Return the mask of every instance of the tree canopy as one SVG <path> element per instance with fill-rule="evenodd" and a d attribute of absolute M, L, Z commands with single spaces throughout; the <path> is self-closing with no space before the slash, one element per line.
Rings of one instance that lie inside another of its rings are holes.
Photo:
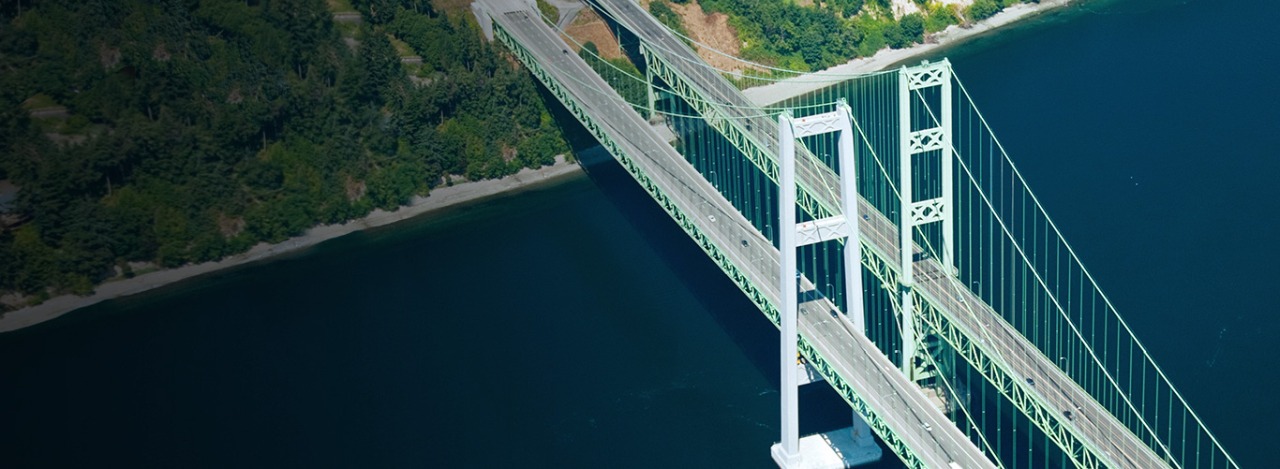
<path fill-rule="evenodd" d="M 500 46 L 484 42 L 471 15 L 450 15 L 415 0 L 355 0 L 364 21 L 339 29 L 323 0 L 124 0 L 109 2 L 43 0 L 0 7 L 0 175 L 20 187 L 15 210 L 30 221 L 0 234 L 0 292 L 19 292 L 40 297 L 61 292 L 88 293 L 97 282 L 121 273 L 129 275 L 131 262 L 150 262 L 166 267 L 221 258 L 263 241 L 277 242 L 315 225 L 360 217 L 376 207 L 391 209 L 454 178 L 488 179 L 549 163 L 568 149 L 534 82 Z M 421 65 L 402 64 L 403 44 L 423 60 Z M 35 110 L 51 104 L 66 111 L 48 118 Z"/>
<path fill-rule="evenodd" d="M 995 14 L 1005 6 L 1020 0 L 978 0 L 966 10 L 963 19 L 956 7 L 931 0 L 916 0 L 922 12 L 908 14 L 894 21 L 889 0 L 835 0 L 814 2 L 807 6 L 791 1 L 725 0 L 702 0 L 701 4 L 706 11 L 725 13 L 743 43 L 742 54 L 744 58 L 771 65 L 801 71 L 824 69 L 858 57 L 871 55 L 885 47 L 904 48 L 923 41 L 925 32 L 935 32 L 965 20 L 980 20 Z M 655 1 L 650 4 L 651 12 L 665 23 L 670 23 L 669 9 Z"/>

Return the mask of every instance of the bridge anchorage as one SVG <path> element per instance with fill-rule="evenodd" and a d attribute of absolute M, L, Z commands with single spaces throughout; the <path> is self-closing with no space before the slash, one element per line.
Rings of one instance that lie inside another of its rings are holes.
<path fill-rule="evenodd" d="M 472 7 L 485 30 L 506 47 L 781 331 L 781 439 L 770 451 L 782 467 L 821 467 L 824 461 L 806 451 L 807 443 L 837 457 L 830 464 L 849 465 L 856 434 L 873 436 L 912 468 L 1049 467 L 1238 467 L 1142 346 L 1058 231 L 945 60 L 863 76 L 805 75 L 745 62 L 732 71 L 712 68 L 681 38 L 629 0 L 591 0 L 591 5 L 634 50 L 627 68 L 591 53 L 540 16 L 531 1 L 477 0 Z M 825 382 L 848 403 L 855 415 L 853 429 L 835 432 L 850 443 L 832 445 L 833 433 L 799 439 L 796 397 L 801 373 Z M 748 90 L 752 96 L 774 95 L 763 104 L 748 98 L 739 85 L 764 85 Z"/>

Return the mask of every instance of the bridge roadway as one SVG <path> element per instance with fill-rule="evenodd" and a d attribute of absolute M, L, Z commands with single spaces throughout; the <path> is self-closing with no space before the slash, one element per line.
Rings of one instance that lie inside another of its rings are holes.
<path fill-rule="evenodd" d="M 717 104 L 717 109 L 729 120 L 743 124 L 739 127 L 755 145 L 762 148 L 776 163 L 777 147 L 777 122 L 774 117 L 762 115 L 759 106 L 745 97 L 740 90 L 716 71 L 712 70 L 702 58 L 688 48 L 683 41 L 673 35 L 632 0 L 589 0 L 605 10 L 606 17 L 615 20 L 639 37 L 678 71 L 694 83 L 704 100 Z M 823 189 L 839 187 L 839 178 L 832 170 L 821 171 L 826 165 L 818 160 L 805 148 L 797 146 L 796 182 L 801 186 L 816 189 L 810 193 L 825 207 L 840 207 L 839 191 Z"/>
<path fill-rule="evenodd" d="M 673 148 L 652 130 L 649 125 L 548 27 L 531 12 L 504 0 L 479 0 L 487 4 L 498 26 L 516 39 L 605 132 L 686 216 L 697 217 L 699 229 L 776 305 L 778 296 L 778 250 Z M 927 399 L 915 384 L 907 380 L 863 334 L 853 334 L 843 316 L 833 317 L 834 305 L 822 297 L 802 304 L 798 330 L 860 396 L 893 433 L 914 451 L 925 467 L 948 467 L 952 461 L 965 468 L 995 467 L 978 448 Z M 803 290 L 814 289 L 806 278 Z"/>
<path fill-rule="evenodd" d="M 1036 396 L 1071 433 L 1094 451 L 1107 467 L 1131 467 L 1142 468 L 1165 467 L 1169 465 L 1043 354 L 1018 331 L 956 278 L 943 274 L 938 260 L 928 259 L 917 262 L 913 277 L 918 291 L 951 322 L 959 327 L 988 357 L 1016 380 L 1015 385 Z M 715 103 L 722 114 L 741 123 L 755 144 L 762 146 L 775 162 L 777 157 L 776 122 L 762 115 L 755 104 L 632 0 L 592 0 L 607 16 L 634 33 L 668 64 L 680 72 L 703 97 Z M 839 188 L 838 176 L 828 167 L 797 147 L 797 183 L 814 190 L 810 193 L 826 207 L 839 207 L 837 191 L 824 188 Z M 898 240 L 896 224 L 881 216 L 862 200 L 860 211 L 876 215 L 860 223 L 866 244 L 891 266 L 897 266 Z M 1073 418 L 1067 419 L 1064 412 L 1072 412 Z"/>

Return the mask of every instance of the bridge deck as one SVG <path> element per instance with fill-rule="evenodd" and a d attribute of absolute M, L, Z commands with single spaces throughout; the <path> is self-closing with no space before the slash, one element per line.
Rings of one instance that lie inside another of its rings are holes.
<path fill-rule="evenodd" d="M 988 354 L 1003 361 L 1006 369 L 1016 376 L 1033 379 L 1034 384 L 1027 383 L 1053 410 L 1072 413 L 1072 417 L 1064 422 L 1098 450 L 1108 467 L 1137 468 L 1164 467 L 1168 465 L 1077 384 L 1068 377 L 1012 326 L 957 279 L 943 274 L 938 263 L 931 259 L 917 263 L 916 288 L 923 291 L 929 302 L 949 316 L 954 324 L 959 325 L 970 339 L 996 352 Z"/>
<path fill-rule="evenodd" d="M 718 110 L 730 120 L 740 123 L 740 127 L 749 138 L 775 160 L 778 153 L 777 140 L 777 121 L 772 117 L 762 115 L 757 105 L 748 99 L 733 85 L 716 71 L 710 69 L 704 60 L 693 52 L 678 38 L 672 35 L 661 25 L 632 0 L 593 0 L 610 13 L 610 17 L 641 38 L 644 43 L 651 45 L 654 51 L 662 55 L 676 69 L 695 83 L 705 100 L 719 104 Z M 823 171 L 827 166 L 802 147 L 797 146 L 796 182 L 801 186 L 816 189 L 810 193 L 825 207 L 840 207 L 839 190 L 816 190 L 824 188 L 839 188 L 839 177 L 830 170 Z"/>
<path fill-rule="evenodd" d="M 1008 373 L 1023 380 L 1030 379 L 1036 384 L 1018 383 L 1040 398 L 1083 443 L 1097 449 L 1107 467 L 1166 467 L 1166 463 L 1014 328 L 957 279 L 943 274 L 937 261 L 929 258 L 918 262 L 914 277 L 917 289 L 951 321 L 967 332 L 967 336 Z M 720 111 L 742 123 L 745 131 L 776 161 L 775 122 L 759 115 L 757 107 L 726 79 L 708 67 L 704 61 L 631 0 L 594 0 L 615 20 L 635 34 L 666 62 L 686 77 L 705 99 L 718 103 Z M 897 265 L 898 243 L 897 225 L 880 215 L 863 200 L 861 204 L 862 213 L 872 213 L 871 219 L 860 221 L 864 240 L 888 265 Z M 819 188 L 838 188 L 838 178 L 833 171 L 810 155 L 798 156 L 796 179 L 803 186 L 815 189 L 813 196 L 828 207 L 839 207 L 834 191 Z M 1073 419 L 1065 419 L 1063 412 L 1072 411 Z"/>
<path fill-rule="evenodd" d="M 527 10 L 512 11 L 512 4 L 493 0 L 482 0 L 489 4 L 498 25 L 523 45 L 554 78 L 611 138 L 687 216 L 698 217 L 700 229 L 776 304 L 778 296 L 778 251 L 710 184 L 673 148 L 651 130 L 646 122 L 583 61 L 566 47 L 562 40 L 536 16 Z M 966 468 L 993 467 L 992 463 L 909 381 L 879 351 L 864 335 L 852 333 L 844 320 L 832 318 L 829 312 L 835 308 L 827 299 L 820 299 L 802 304 L 799 320 L 799 331 L 850 385 L 860 393 L 875 412 L 918 456 L 927 467 L 946 467 L 953 461 Z"/>

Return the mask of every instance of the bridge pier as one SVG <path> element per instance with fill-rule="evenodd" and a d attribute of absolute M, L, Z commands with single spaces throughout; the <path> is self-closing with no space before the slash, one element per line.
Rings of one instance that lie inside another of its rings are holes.
<path fill-rule="evenodd" d="M 533 74 L 671 216 L 772 321 L 780 321 L 784 307 L 773 287 L 791 288 L 791 314 L 783 341 L 783 374 L 794 380 L 799 371 L 794 362 L 797 348 L 908 467 L 995 467 L 987 456 L 998 457 L 1005 451 L 992 450 L 989 441 L 975 442 L 935 407 L 935 401 L 899 372 L 870 339 L 838 317 L 828 319 L 834 302 L 817 297 L 818 310 L 796 308 L 796 281 L 813 288 L 802 276 L 794 280 L 796 263 L 780 270 L 753 261 L 771 258 L 769 240 L 661 137 L 582 59 L 566 52 L 565 44 L 523 0 L 477 0 L 492 20 L 492 31 Z M 922 275 L 894 271 L 893 223 L 873 208 L 862 221 L 870 236 L 862 238 L 865 265 L 891 290 L 906 276 L 913 307 L 905 308 L 921 332 L 940 338 L 1037 429 L 1079 467 L 1148 467 L 1185 466 L 1204 461 L 1200 449 L 1215 451 L 1205 456 L 1232 468 L 1236 465 L 1188 407 L 1183 420 L 1195 433 L 1192 461 L 1179 460 L 1168 443 L 1133 425 L 1150 428 L 1140 410 L 1122 393 L 1133 412 L 1099 402 L 1061 369 L 976 292 L 945 271 L 954 272 L 951 243 L 934 243 L 929 256 L 911 260 Z M 777 165 L 757 135 L 766 128 L 733 87 L 713 74 L 687 75 L 669 68 L 663 79 L 692 87 L 681 92 L 718 95 L 717 102 L 701 101 L 705 115 L 766 174 L 776 174 Z M 856 212 L 837 213 L 849 200 L 837 201 L 831 192 L 813 190 L 832 187 L 837 176 L 832 168 L 800 166 L 818 171 L 789 174 L 792 226 L 774 226 L 790 236 L 792 250 L 808 236 L 825 242 L 846 230 L 839 219 Z M 783 440 L 774 451 L 780 465 L 791 467 L 822 467 L 822 456 L 810 455 L 809 446 L 842 457 L 829 467 L 844 467 L 847 451 L 827 442 L 862 431 L 853 428 L 829 434 Z M 918 167 L 951 153 L 944 129 L 951 129 L 944 115 L 938 128 L 917 129 L 906 135 L 907 153 L 927 152 Z M 640 35 L 665 35 L 665 30 L 632 1 L 598 0 L 610 10 L 626 10 L 614 18 Z M 696 67 L 697 57 L 668 35 L 660 54 L 687 60 L 653 62 L 665 67 Z M 920 223 L 930 223 L 952 203 L 935 198 L 917 201 L 905 196 Z M 951 72 L 923 66 L 941 74 L 907 73 L 907 98 L 920 95 L 910 88 L 931 87 Z M 794 226 L 796 204 L 815 217 L 813 222 Z M 930 226 L 929 239 L 950 238 L 944 216 L 939 231 Z M 1056 307 L 1066 314 L 1083 310 L 1059 307 L 1054 290 L 1044 287 Z M 997 206 L 990 206 L 995 225 L 1007 229 Z M 793 406 L 783 421 L 795 430 L 795 410 Z M 1169 410 L 1176 405 L 1177 392 L 1169 387 Z M 919 344 L 919 358 L 928 358 L 929 344 Z M 983 435 L 982 418 L 968 418 Z M 801 118 L 791 135 L 803 135 Z M 1107 368 L 1097 368 L 1107 380 L 1114 380 Z M 748 238 L 754 241 L 739 251 L 735 246 Z M 782 391 L 794 400 L 794 385 Z M 980 132 L 990 132 L 982 121 L 976 123 Z M 912 257 L 920 252 L 912 248 L 902 253 Z M 795 195 L 797 178 L 805 190 Z M 1116 419 L 1136 417 L 1136 424 Z M 647 21 L 638 28 L 630 19 Z M 1112 381 L 1119 394 L 1127 390 Z M 936 191 L 923 191 L 917 195 L 936 195 Z M 950 96 L 939 83 L 939 93 Z"/>
<path fill-rule="evenodd" d="M 879 461 L 883 456 L 883 450 L 877 445 L 869 427 L 855 411 L 853 418 L 853 426 L 811 435 L 801 438 L 798 445 L 799 459 L 792 463 L 781 461 L 779 444 L 775 444 L 772 449 L 774 459 L 781 467 L 789 469 L 841 469 L 855 467 Z"/>
<path fill-rule="evenodd" d="M 780 444 L 776 444 L 770 449 L 780 467 L 797 468 L 816 468 L 831 469 L 856 467 L 878 461 L 883 457 L 883 450 L 876 442 L 870 426 L 857 412 L 853 410 L 850 426 L 839 429 L 803 437 L 798 441 L 799 462 L 788 464 L 782 460 Z M 823 376 L 808 363 L 799 363 L 795 365 L 799 376 L 799 386 L 825 382 Z"/>
<path fill-rule="evenodd" d="M 790 309 L 789 320 L 783 320 L 783 394 L 794 401 L 798 348 L 832 386 L 863 417 L 907 467 L 995 468 L 987 456 L 999 458 L 1003 451 L 997 425 L 996 450 L 984 436 L 980 442 L 954 424 L 885 357 L 875 343 L 840 318 L 827 319 L 833 303 L 825 297 L 814 300 L 823 308 L 798 315 L 794 261 L 780 271 L 757 260 L 772 260 L 770 243 L 695 167 L 657 136 L 631 106 L 575 54 L 568 54 L 558 34 L 545 25 L 530 5 L 521 0 L 478 0 L 492 20 L 492 31 L 773 322 L 783 318 L 781 311 Z M 897 287 L 908 293 L 903 315 L 914 319 L 905 334 L 925 332 L 945 342 L 953 355 L 964 359 L 997 393 L 996 397 L 1028 417 L 1027 431 L 1039 431 L 1078 467 L 1134 467 L 1190 466 L 1209 458 L 1231 468 L 1235 464 L 1190 409 L 1184 407 L 1183 426 L 1193 426 L 1195 444 L 1184 438 L 1182 449 L 1196 453 L 1180 460 L 1171 445 L 1149 429 L 1143 396 L 1133 401 L 1103 362 L 1092 368 L 1106 380 L 1076 383 L 1024 333 L 954 275 L 951 202 L 928 190 L 912 193 L 909 186 L 899 211 L 911 217 L 894 233 L 892 222 L 874 208 L 861 220 L 869 235 L 853 246 L 865 244 L 866 266 L 889 290 Z M 761 143 L 764 117 L 715 73 L 699 73 L 697 57 L 632 1 L 599 0 L 623 26 L 664 46 L 654 50 L 656 74 L 689 97 L 709 123 L 767 175 L 778 173 L 771 149 Z M 909 164 L 913 153 L 921 160 L 914 165 L 928 176 L 936 163 L 940 177 L 919 177 L 916 190 L 941 186 L 952 179 L 946 166 L 951 156 L 948 71 L 931 64 L 902 71 L 907 81 L 901 107 L 911 113 L 919 101 L 920 120 L 904 125 L 899 156 Z M 782 230 L 793 250 L 807 235 L 822 242 L 853 228 L 840 225 L 849 214 L 829 190 L 837 176 L 832 168 L 801 165 L 801 168 L 817 170 L 788 174 L 791 223 L 765 228 Z M 795 407 L 783 406 L 784 436 L 773 455 L 783 467 L 843 467 L 853 451 L 843 449 L 839 441 L 862 433 L 858 428 L 797 439 Z M 1069 315 L 1094 311 L 1059 303 L 1060 291 L 1038 278 L 1047 297 L 1074 329 Z M 1009 230 L 1001 218 L 1002 205 L 987 200 L 991 227 Z M 908 340 L 916 352 L 908 354 L 933 362 L 928 342 Z M 797 203 L 816 219 L 802 227 L 793 224 Z M 1186 404 L 1170 386 L 1166 410 Z M 978 436 L 990 431 L 981 415 L 965 419 L 975 424 Z M 1102 295 L 1083 271 L 1084 295 Z M 997 168 L 1013 170 L 998 148 L 993 156 Z M 1111 401 L 1097 401 L 1093 393 L 1115 386 Z M 979 132 L 990 132 L 974 109 L 968 109 Z M 788 307 L 772 287 L 792 288 Z M 1046 265 L 1025 257 L 1029 274 Z M 950 393 L 963 397 L 968 392 L 944 383 Z M 895 254 L 902 254 L 903 270 L 895 272 Z M 824 464 L 824 454 L 839 456 L 839 462 Z M 910 225 L 926 225 L 927 233 L 909 231 Z M 936 122 L 927 114 L 936 107 L 942 114 Z M 1068 256 L 1068 266 L 1081 269 L 1076 258 Z M 1168 418 L 1155 422 L 1157 431 L 1170 423 Z M 907 241 L 895 247 L 894 238 L 906 234 Z M 1013 193 L 1031 195 L 1022 185 Z M 803 135 L 798 122 L 791 135 Z M 1042 212 L 1031 213 L 1047 224 Z M 796 181 L 805 189 L 796 195 Z"/>

